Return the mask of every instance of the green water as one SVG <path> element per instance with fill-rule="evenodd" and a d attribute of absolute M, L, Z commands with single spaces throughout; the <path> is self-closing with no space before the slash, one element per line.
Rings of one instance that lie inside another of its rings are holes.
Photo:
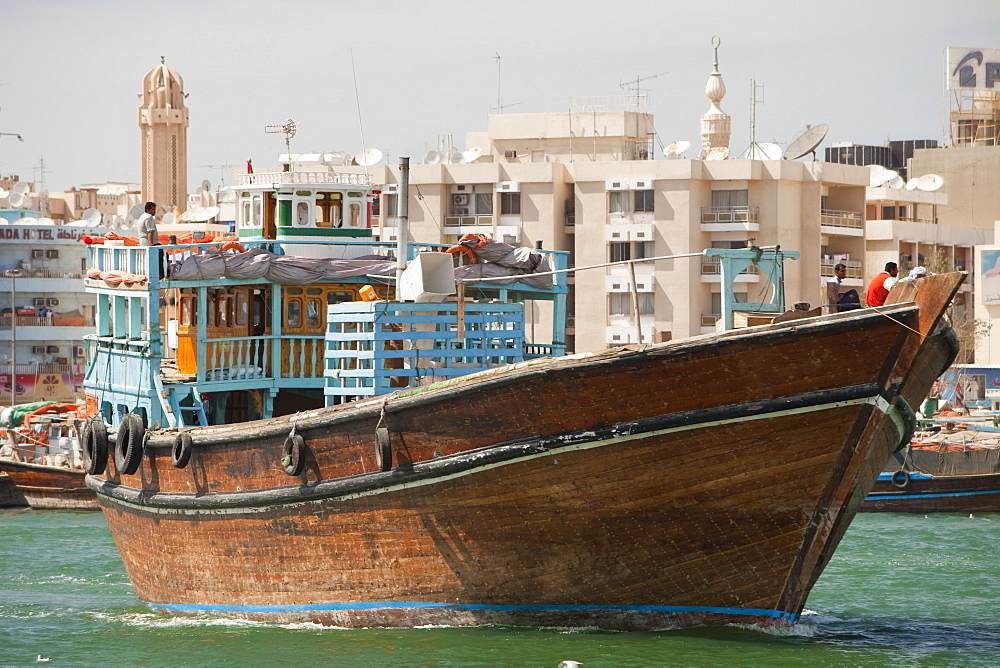
<path fill-rule="evenodd" d="M 134 596 L 101 513 L 0 511 L 0 665 L 38 665 L 37 656 L 52 659 L 44 665 L 122 665 L 131 666 L 188 665 L 530 665 L 555 667 L 563 660 L 577 660 L 586 668 L 616 665 L 808 665 L 881 666 L 1000 665 L 1000 515 L 859 515 L 809 600 L 803 620 L 793 631 L 778 635 L 742 628 L 700 628 L 654 633 L 625 633 L 503 627 L 345 630 L 306 625 L 273 625 L 216 618 L 180 619 L 154 614 Z"/>

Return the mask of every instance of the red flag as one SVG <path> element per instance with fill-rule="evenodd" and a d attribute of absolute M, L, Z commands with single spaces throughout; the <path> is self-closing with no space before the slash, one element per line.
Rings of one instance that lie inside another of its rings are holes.
<path fill-rule="evenodd" d="M 252 161 L 253 160 L 249 159 L 247 161 L 247 174 L 253 174 Z"/>

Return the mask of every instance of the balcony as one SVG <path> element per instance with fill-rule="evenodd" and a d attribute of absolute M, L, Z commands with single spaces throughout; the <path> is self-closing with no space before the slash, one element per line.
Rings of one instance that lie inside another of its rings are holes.
<path fill-rule="evenodd" d="M 847 274 L 844 280 L 850 280 L 855 279 L 862 282 L 864 278 L 862 262 L 858 261 L 845 260 L 841 262 L 847 266 Z M 839 263 L 837 260 L 829 258 L 821 258 L 820 263 L 820 275 L 824 278 L 830 278 L 834 276 L 834 267 Z"/>
<path fill-rule="evenodd" d="M 449 215 L 444 218 L 444 226 L 447 228 L 455 228 L 483 226 L 492 226 L 493 222 L 493 215 Z"/>
<path fill-rule="evenodd" d="M 706 283 L 721 283 L 721 258 L 703 258 L 701 269 L 701 282 Z M 740 283 L 756 283 L 760 281 L 758 268 L 751 264 L 749 267 L 738 274 L 733 282 Z"/>
<path fill-rule="evenodd" d="M 55 313 L 51 316 L 23 315 L 16 316 L 15 323 L 18 328 L 25 327 L 94 327 L 95 323 L 94 319 L 80 316 L 65 316 Z M 0 316 L 0 328 L 7 329 L 11 328 L 11 317 L 8 312 Z"/>
<path fill-rule="evenodd" d="M 822 209 L 820 219 L 822 234 L 846 236 L 864 236 L 864 217 L 861 213 L 850 211 L 845 211 Z"/>
<path fill-rule="evenodd" d="M 759 231 L 758 215 L 759 207 L 737 206 L 729 207 L 711 207 L 702 209 L 701 230 L 707 232 L 740 231 Z"/>

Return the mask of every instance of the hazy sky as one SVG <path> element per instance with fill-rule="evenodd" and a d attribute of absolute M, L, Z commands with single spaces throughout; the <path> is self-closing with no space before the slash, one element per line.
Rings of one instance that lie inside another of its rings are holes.
<path fill-rule="evenodd" d="M 827 142 L 883 143 L 888 139 L 942 139 L 944 49 L 949 46 L 1000 48 L 1000 3 L 996 0 L 836 0 L 824 4 L 802 0 L 667 0 L 603 2 L 436 0 L 345 2 L 336 0 L 127 2 L 116 0 L 38 0 L 15 4 L 7 0 L 0 48 L 0 132 L 21 133 L 25 142 L 0 135 L 0 173 L 38 182 L 43 158 L 45 188 L 59 190 L 83 183 L 139 180 L 138 96 L 142 79 L 163 57 L 182 77 L 189 97 L 188 172 L 191 187 L 206 179 L 218 185 L 225 164 L 273 166 L 284 149 L 282 135 L 266 135 L 263 126 L 295 118 L 302 127 L 292 143 L 293 152 L 344 151 L 356 155 L 364 145 L 382 149 L 394 163 L 405 154 L 415 163 L 446 134 L 463 150 L 466 132 L 486 130 L 486 117 L 497 104 L 499 55 L 499 96 L 507 112 L 566 111 L 571 97 L 620 95 L 622 81 L 666 73 L 639 84 L 649 93 L 657 131 L 664 144 L 684 138 L 698 146 L 699 118 L 709 107 L 703 88 L 712 69 L 712 35 L 721 36 L 720 66 L 728 91 L 721 107 L 733 117 L 732 149 L 740 153 L 750 141 L 751 78 L 760 85 L 756 140 L 786 144 L 809 124 L 829 123 Z"/>

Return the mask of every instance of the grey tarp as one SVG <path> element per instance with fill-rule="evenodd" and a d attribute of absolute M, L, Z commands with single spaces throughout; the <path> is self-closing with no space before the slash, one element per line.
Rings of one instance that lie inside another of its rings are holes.
<path fill-rule="evenodd" d="M 186 257 L 179 263 L 172 264 L 169 273 L 170 280 L 209 280 L 223 278 L 246 280 L 264 278 L 283 285 L 304 285 L 323 280 L 335 280 L 350 277 L 370 275 L 395 275 L 395 262 L 377 259 L 353 260 L 308 258 L 276 255 L 262 249 L 256 248 L 239 254 L 226 254 L 219 251 L 210 251 Z"/>
<path fill-rule="evenodd" d="M 554 283 L 551 275 L 522 278 L 522 274 L 542 273 L 552 271 L 545 255 L 533 249 L 524 247 L 516 248 L 508 244 L 491 240 L 484 246 L 473 250 L 480 263 L 459 267 L 456 271 L 456 278 L 467 279 L 506 276 L 512 276 L 509 281 L 490 281 L 495 284 L 506 284 L 520 281 L 535 288 L 550 289 Z"/>

